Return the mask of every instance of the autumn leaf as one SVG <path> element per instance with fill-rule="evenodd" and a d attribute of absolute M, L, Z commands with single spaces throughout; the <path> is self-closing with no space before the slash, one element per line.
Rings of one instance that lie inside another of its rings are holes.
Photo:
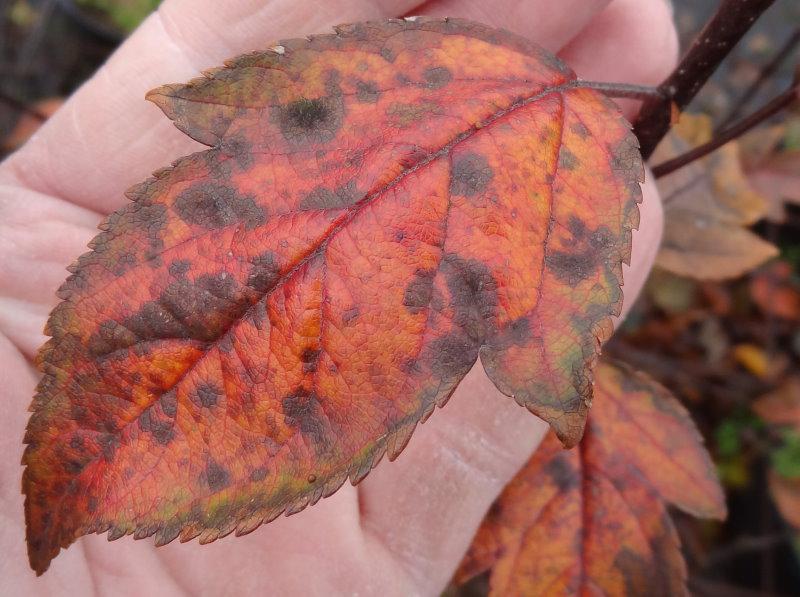
<path fill-rule="evenodd" d="M 773 469 L 768 472 L 768 486 L 771 495 L 779 512 L 786 522 L 793 527 L 796 531 L 800 531 L 800 477 L 786 477 L 781 475 Z"/>
<path fill-rule="evenodd" d="M 741 139 L 743 165 L 750 184 L 768 201 L 769 208 L 766 216 L 771 221 L 781 223 L 786 220 L 785 205 L 800 205 L 800 116 L 789 116 L 786 121 L 769 127 L 758 127 Z"/>
<path fill-rule="evenodd" d="M 794 427 L 796 431 L 800 432 L 800 376 L 795 375 L 788 377 L 773 391 L 757 399 L 753 404 L 753 410 L 763 419 L 772 425 Z"/>
<path fill-rule="evenodd" d="M 759 308 L 764 313 L 791 321 L 800 321 L 800 284 L 794 275 L 791 263 L 780 260 L 776 260 L 753 275 L 750 281 L 750 293 L 753 301 Z"/>
<path fill-rule="evenodd" d="M 585 435 L 578 449 L 565 452 L 552 433 L 492 506 L 455 578 L 460 583 L 490 568 L 490 595 L 573 595 L 584 594 L 633 595 L 685 595 L 686 567 L 680 552 L 680 542 L 667 510 L 668 503 L 698 517 L 725 517 L 724 499 L 713 465 L 687 412 L 667 390 L 646 376 L 620 364 L 601 363 L 596 372 L 595 398 Z"/>
<path fill-rule="evenodd" d="M 753 411 L 767 423 L 774 426 L 775 435 L 782 438 L 782 444 L 771 452 L 771 466 L 767 476 L 769 490 L 778 509 L 784 519 L 797 530 L 800 530 L 800 457 L 800 393 L 800 376 L 788 376 L 775 390 L 757 399 L 753 404 Z"/>
<path fill-rule="evenodd" d="M 417 425 L 445 402 L 478 357 L 497 388 L 549 422 L 564 443 L 573 446 L 581 436 L 591 394 L 591 372 L 600 346 L 621 306 L 621 263 L 629 259 L 631 230 L 637 223 L 642 167 L 636 141 L 613 102 L 576 81 L 574 73 L 539 47 L 511 34 L 462 20 L 409 19 L 338 27 L 336 34 L 280 42 L 268 51 L 241 56 L 185 85 L 165 85 L 148 95 L 186 134 L 212 148 L 181 159 L 128 192 L 132 203 L 109 217 L 58 293 L 63 301 L 52 313 L 45 332 L 52 336 L 38 357 L 44 376 L 33 404 L 26 440 L 24 484 L 30 563 L 41 574 L 58 551 L 85 533 L 109 531 L 109 538 L 154 536 L 158 546 L 176 538 L 209 542 L 229 533 L 245 534 L 282 513 L 294 513 L 334 492 L 344 481 L 359 482 L 385 453 L 396 458 Z"/>
<path fill-rule="evenodd" d="M 762 218 L 767 211 L 767 202 L 750 185 L 741 168 L 738 146 L 732 141 L 703 159 L 688 165 L 658 180 L 658 186 L 664 201 L 665 217 L 664 235 L 661 248 L 656 260 L 657 265 L 673 273 L 703 280 L 717 280 L 735 277 L 754 269 L 776 254 L 778 249 L 745 228 Z M 653 158 L 655 163 L 665 161 L 709 140 L 712 134 L 710 119 L 705 115 L 682 114 L 678 123 L 659 146 Z"/>

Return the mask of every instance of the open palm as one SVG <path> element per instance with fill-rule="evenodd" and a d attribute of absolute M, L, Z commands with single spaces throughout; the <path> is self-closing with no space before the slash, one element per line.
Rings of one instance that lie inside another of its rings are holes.
<path fill-rule="evenodd" d="M 183 81 L 235 54 L 267 47 L 275 39 L 323 31 L 336 23 L 410 14 L 456 15 L 511 29 L 560 54 L 583 78 L 651 84 L 663 78 L 675 58 L 676 40 L 665 0 L 505 0 L 493 2 L 470 0 L 370 0 L 227 0 L 168 0 L 22 150 L 0 165 L 0 383 L 0 426 L 0 594 L 250 594 L 438 594 L 447 583 L 488 506 L 531 454 L 547 429 L 543 423 L 500 394 L 477 367 L 464 380 L 447 408 L 418 430 L 406 451 L 394 465 L 383 464 L 356 488 L 346 485 L 338 493 L 297 516 L 279 519 L 249 536 L 203 546 L 176 543 L 156 549 L 151 542 L 124 539 L 108 545 L 101 537 L 85 537 L 55 561 L 47 574 L 37 580 L 27 565 L 19 466 L 27 408 L 39 376 L 31 362 L 44 337 L 43 324 L 56 299 L 54 292 L 65 276 L 65 266 L 84 251 L 100 219 L 126 202 L 122 191 L 157 168 L 199 148 L 142 98 L 147 90 L 161 84 Z M 641 230 L 634 237 L 633 265 L 626 272 L 626 302 L 629 306 L 647 274 L 661 230 L 661 208 L 652 183 L 646 183 Z M 626 105 L 627 116 L 632 117 L 636 106 Z"/>

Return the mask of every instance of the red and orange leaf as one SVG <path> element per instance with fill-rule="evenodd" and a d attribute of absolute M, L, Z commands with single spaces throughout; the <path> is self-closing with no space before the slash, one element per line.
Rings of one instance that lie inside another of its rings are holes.
<path fill-rule="evenodd" d="M 490 591 L 491 595 L 685 595 L 686 572 L 677 535 L 666 508 L 669 503 L 697 516 L 725 517 L 724 499 L 712 464 L 686 411 L 666 390 L 651 379 L 624 366 L 602 363 L 596 371 L 595 400 L 585 435 L 578 450 L 565 451 L 552 433 L 491 508 L 455 578 L 459 583 L 491 568 Z"/>
<path fill-rule="evenodd" d="M 621 303 L 621 263 L 629 258 L 631 229 L 637 225 L 642 167 L 635 139 L 611 100 L 579 84 L 569 69 L 535 45 L 513 35 L 467 21 L 418 19 L 342 26 L 333 34 L 282 42 L 268 51 L 242 56 L 186 85 L 166 85 L 148 95 L 183 131 L 212 149 L 180 159 L 128 193 L 133 203 L 109 217 L 91 248 L 73 267 L 46 328 L 51 338 L 39 355 L 44 377 L 34 402 L 26 440 L 24 484 L 30 563 L 41 574 L 58 551 L 85 533 L 109 531 L 109 537 L 154 535 L 158 544 L 195 537 L 206 543 L 233 531 L 246 533 L 283 512 L 293 513 L 335 491 L 347 478 L 358 483 L 385 453 L 395 458 L 419 423 L 445 402 L 478 357 L 501 391 L 546 419 L 568 446 L 580 440 L 591 392 L 591 369 Z"/>

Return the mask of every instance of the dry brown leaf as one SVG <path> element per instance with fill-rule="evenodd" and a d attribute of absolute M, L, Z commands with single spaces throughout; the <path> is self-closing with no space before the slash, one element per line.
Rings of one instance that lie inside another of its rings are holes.
<path fill-rule="evenodd" d="M 741 168 L 738 145 L 733 141 L 703 159 L 688 165 L 658 181 L 665 207 L 665 229 L 663 243 L 657 259 L 658 265 L 674 273 L 698 279 L 724 279 L 736 277 L 753 269 L 777 254 L 776 248 L 745 228 L 762 218 L 767 210 L 767 201 L 750 185 Z M 679 122 L 654 153 L 653 163 L 658 163 L 676 156 L 710 139 L 712 134 L 710 120 L 704 115 L 683 114 Z"/>
<path fill-rule="evenodd" d="M 753 410 L 764 420 L 774 425 L 794 426 L 800 433 L 800 376 L 793 376 L 788 378 L 775 390 L 757 399 L 753 404 Z"/>
<path fill-rule="evenodd" d="M 773 499 L 782 517 L 791 525 L 797 529 L 800 529 L 800 478 L 788 478 L 780 475 L 773 470 L 770 470 L 768 478 L 769 488 Z"/>
<path fill-rule="evenodd" d="M 785 205 L 790 204 L 800 205 L 800 149 L 788 140 L 797 136 L 800 131 L 800 116 L 795 116 L 787 121 L 771 127 L 756 130 L 748 134 L 742 142 L 743 162 L 748 177 L 753 187 L 766 198 L 769 206 L 767 216 L 769 220 L 780 223 L 785 220 Z"/>
<path fill-rule="evenodd" d="M 792 321 L 800 320 L 800 286 L 793 279 L 793 272 L 791 264 L 785 261 L 776 261 L 755 274 L 750 281 L 750 294 L 753 300 L 762 312 L 784 319 Z"/>

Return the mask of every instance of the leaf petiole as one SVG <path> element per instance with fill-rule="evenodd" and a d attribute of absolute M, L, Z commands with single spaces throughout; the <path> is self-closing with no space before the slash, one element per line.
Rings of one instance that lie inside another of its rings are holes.
<path fill-rule="evenodd" d="M 594 89 L 601 92 L 610 97 L 617 98 L 624 98 L 642 100 L 642 101 L 653 98 L 660 99 L 665 99 L 666 95 L 662 90 L 657 87 L 620 83 L 613 83 L 593 81 L 588 81 L 578 80 L 575 87 L 580 87 Z"/>

